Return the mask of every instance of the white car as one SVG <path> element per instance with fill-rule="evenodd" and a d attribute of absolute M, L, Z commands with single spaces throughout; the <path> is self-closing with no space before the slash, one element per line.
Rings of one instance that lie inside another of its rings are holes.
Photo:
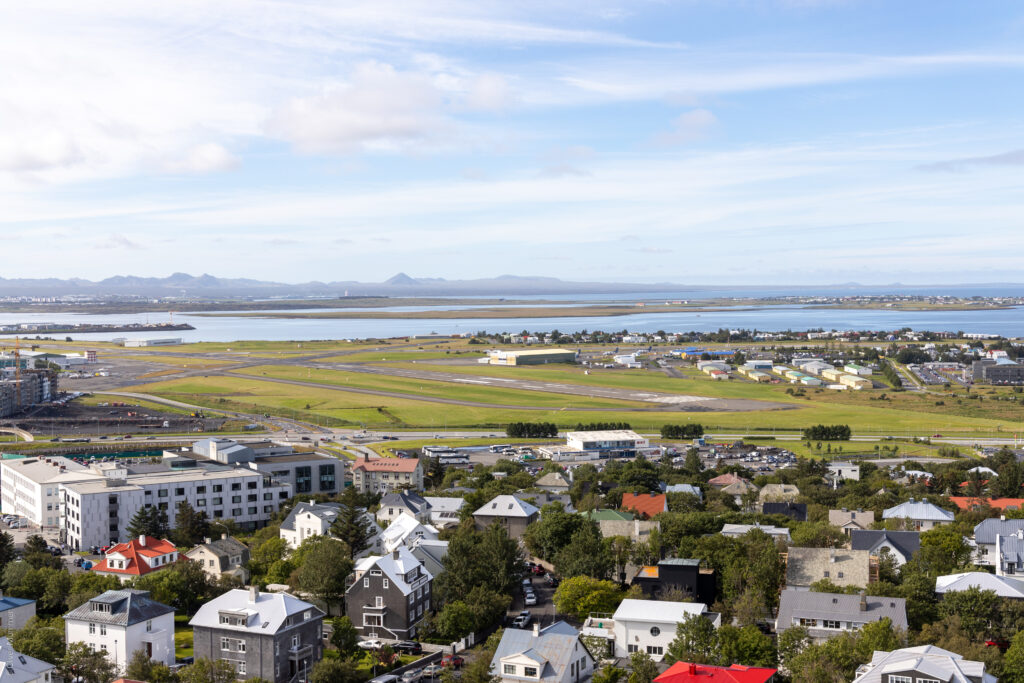
<path fill-rule="evenodd" d="M 375 639 L 369 639 L 367 640 L 360 641 L 357 643 L 357 647 L 368 650 L 379 650 L 383 645 L 381 640 Z"/>
<path fill-rule="evenodd" d="M 533 606 L 537 605 L 538 601 L 536 595 L 533 593 L 527 593 L 525 597 L 524 602 L 526 606 Z"/>

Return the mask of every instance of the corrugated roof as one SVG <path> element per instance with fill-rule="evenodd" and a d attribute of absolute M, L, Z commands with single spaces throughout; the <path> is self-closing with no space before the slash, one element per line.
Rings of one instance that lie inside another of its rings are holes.
<path fill-rule="evenodd" d="M 996 683 L 996 678 L 985 672 L 985 663 L 964 659 L 961 655 L 930 645 L 923 645 L 889 652 L 875 651 L 871 662 L 859 668 L 853 683 L 883 683 L 887 677 L 883 674 L 918 671 L 927 677 L 954 683 Z"/>
<path fill-rule="evenodd" d="M 906 502 L 885 510 L 883 514 L 883 519 L 905 518 L 920 521 L 928 521 L 951 522 L 954 518 L 954 514 L 926 501 L 917 501 L 911 499 Z"/>
<path fill-rule="evenodd" d="M 613 619 L 618 621 L 637 620 L 668 623 L 678 623 L 684 621 L 688 616 L 701 614 L 708 611 L 705 603 L 687 602 L 677 602 L 631 599 L 624 599 L 619 605 L 614 614 Z"/>
<path fill-rule="evenodd" d="M 255 601 L 250 590 L 242 589 L 233 589 L 204 604 L 189 622 L 190 626 L 222 629 L 260 634 L 273 634 L 280 630 L 288 617 L 310 610 L 313 618 L 322 618 L 325 614 L 320 609 L 287 593 L 256 592 Z M 220 624 L 220 612 L 229 612 L 246 616 L 244 625 Z"/>
<path fill-rule="evenodd" d="M 158 602 L 149 597 L 150 592 L 131 589 L 108 591 L 88 601 L 63 616 L 65 620 L 83 621 L 128 626 L 174 612 L 173 608 Z M 93 603 L 110 604 L 110 613 L 93 609 Z"/>
<path fill-rule="evenodd" d="M 865 596 L 866 609 L 861 609 L 861 595 L 823 593 L 796 590 L 788 587 L 781 593 L 777 621 L 777 631 L 781 632 L 791 627 L 794 618 L 823 620 L 846 621 L 862 624 L 889 618 L 895 630 L 907 630 L 906 602 L 904 598 Z"/>
<path fill-rule="evenodd" d="M 638 514 L 652 518 L 661 513 L 667 511 L 667 498 L 665 494 L 637 493 L 624 493 L 622 497 L 622 502 L 620 506 L 621 510 L 631 510 Z"/>
<path fill-rule="evenodd" d="M 511 495 L 499 495 L 484 505 L 475 512 L 474 515 L 524 518 L 528 518 L 539 513 L 539 509 L 527 502 L 519 499 Z"/>
<path fill-rule="evenodd" d="M 725 667 L 685 662 L 676 662 L 663 673 L 653 679 L 655 683 L 767 683 L 777 673 L 776 669 L 746 666 L 739 664 L 735 664 Z"/>
<path fill-rule="evenodd" d="M 974 527 L 974 534 L 975 542 L 981 544 L 995 544 L 997 535 L 1009 535 L 1015 533 L 1020 530 L 1024 530 L 1024 519 L 1011 519 L 1003 520 L 996 518 L 987 518 Z"/>
<path fill-rule="evenodd" d="M 554 624 L 536 634 L 531 630 L 508 628 L 504 630 L 502 638 L 491 661 L 491 673 L 502 678 L 517 678 L 501 674 L 501 659 L 523 655 L 538 663 L 540 669 L 538 678 L 522 680 L 538 680 L 550 683 L 559 683 L 567 677 L 566 672 L 572 662 L 585 656 L 592 665 L 593 659 L 579 639 L 579 633 L 575 628 L 560 626 L 557 629 Z"/>
<path fill-rule="evenodd" d="M 984 590 L 993 590 L 1000 597 L 1005 598 L 1024 599 L 1024 580 L 1002 576 L 998 576 L 985 572 L 968 572 L 937 577 L 935 593 L 941 594 L 952 592 L 964 591 L 974 587 Z"/>
<path fill-rule="evenodd" d="M 895 548 L 908 560 L 920 550 L 920 533 L 915 531 L 896 531 L 852 529 L 850 533 L 851 541 L 851 549 L 873 551 L 883 543 L 887 542 Z"/>

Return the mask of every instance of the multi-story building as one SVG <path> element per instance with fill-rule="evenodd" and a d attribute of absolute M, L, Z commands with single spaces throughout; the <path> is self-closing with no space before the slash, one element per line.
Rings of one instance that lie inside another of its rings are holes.
<path fill-rule="evenodd" d="M 52 400 L 58 394 L 58 384 L 57 373 L 51 370 L 23 370 L 20 374 L 20 379 L 6 379 L 8 373 L 0 373 L 0 418 L 7 417 L 15 414 L 28 407 Z"/>
<path fill-rule="evenodd" d="M 527 526 L 540 518 L 540 510 L 529 503 L 510 495 L 499 495 L 474 512 L 473 516 L 477 529 L 483 530 L 495 522 L 504 526 L 510 537 L 518 539 L 524 534 Z"/>
<path fill-rule="evenodd" d="M 192 628 L 195 657 L 227 661 L 232 665 L 239 679 L 258 678 L 277 683 L 306 682 L 314 666 L 323 657 L 322 630 L 324 611 L 289 594 L 260 592 L 253 588 L 231 590 L 204 604 L 189 622 Z"/>
<path fill-rule="evenodd" d="M 166 568 L 179 560 L 178 549 L 170 541 L 147 536 L 141 536 L 124 543 L 116 544 L 107 550 L 105 557 L 94 565 L 91 571 L 104 576 L 116 576 L 123 582 Z"/>
<path fill-rule="evenodd" d="M 430 521 L 432 525 L 439 529 L 458 524 L 461 512 L 466 504 L 465 499 L 458 497 L 425 497 L 424 499 L 430 506 Z"/>
<path fill-rule="evenodd" d="M 1024 529 L 1024 519 L 989 518 L 984 520 L 975 526 L 974 531 L 972 560 L 974 564 L 994 567 L 996 563 L 996 549 L 997 537 L 1012 535 Z"/>
<path fill-rule="evenodd" d="M 248 579 L 248 573 L 247 566 L 251 557 L 249 547 L 225 533 L 218 539 L 205 539 L 203 543 L 188 551 L 185 556 L 190 560 L 198 563 L 213 580 L 217 580 L 224 576 L 230 576 L 238 579 L 245 583 Z"/>
<path fill-rule="evenodd" d="M 34 457 L 30 458 L 11 458 L 0 461 L 0 505 L 4 514 L 13 514 L 25 517 L 34 524 L 45 529 L 58 529 L 60 524 L 60 484 L 97 479 L 99 475 L 85 466 L 65 457 Z"/>
<path fill-rule="evenodd" d="M 381 499 L 379 508 L 376 514 L 377 521 L 381 523 L 389 523 L 404 515 L 411 516 L 423 523 L 429 523 L 431 519 L 431 504 L 423 497 L 412 491 L 402 490 L 385 494 Z"/>
<path fill-rule="evenodd" d="M 690 598 L 700 603 L 713 604 L 718 596 L 714 570 L 709 568 L 701 568 L 699 559 L 670 558 L 659 561 L 657 565 L 642 566 L 632 581 L 632 585 L 639 585 L 645 596 L 654 600 L 663 599 L 670 593 Z"/>
<path fill-rule="evenodd" d="M 0 591 L 0 629 L 15 631 L 26 625 L 28 621 L 36 615 L 36 601 L 30 599 L 5 596 Z"/>
<path fill-rule="evenodd" d="M 822 593 L 785 588 L 781 593 L 776 626 L 777 634 L 795 626 L 802 626 L 808 629 L 809 636 L 819 642 L 835 637 L 844 632 L 855 632 L 866 624 L 888 618 L 894 630 L 903 631 L 907 629 L 906 603 L 904 598 L 867 596 L 863 591 L 858 595 Z"/>
<path fill-rule="evenodd" d="M 707 618 L 715 628 L 721 626 L 721 615 L 709 611 L 704 603 L 624 599 L 613 614 L 593 615 L 587 619 L 582 634 L 603 639 L 607 644 L 606 657 L 627 658 L 634 652 L 645 652 L 655 661 L 662 661 L 669 646 L 676 636 L 676 626 L 691 616 Z"/>
<path fill-rule="evenodd" d="M 66 643 L 80 642 L 87 644 L 91 649 L 106 652 L 122 673 L 133 653 L 139 650 L 145 652 L 149 659 L 169 666 L 175 664 L 174 627 L 174 608 L 151 599 L 148 591 L 127 589 L 108 591 L 88 601 L 64 615 Z"/>
<path fill-rule="evenodd" d="M 500 683 L 581 683 L 591 678 L 594 672 L 596 661 L 582 641 L 579 632 L 564 621 L 557 621 L 542 630 L 536 624 L 532 630 L 506 628 L 491 660 L 490 671 L 492 678 Z"/>
<path fill-rule="evenodd" d="M 438 530 L 429 524 L 425 524 L 408 514 L 403 514 L 381 532 L 381 542 L 384 553 L 388 553 L 400 546 L 410 547 L 413 541 L 417 539 L 432 540 L 438 540 Z"/>
<path fill-rule="evenodd" d="M 361 635 L 371 638 L 392 638 L 402 640 L 415 639 L 420 622 L 430 613 L 432 597 L 432 576 L 410 550 L 402 546 L 387 555 L 366 557 L 356 563 L 353 581 L 345 596 L 346 612 Z"/>
<path fill-rule="evenodd" d="M 102 475 L 90 481 L 62 484 L 61 519 L 62 540 L 76 550 L 116 543 L 128 536 L 126 528 L 135 514 L 144 507 L 155 507 L 166 514 L 171 528 L 175 526 L 177 504 L 186 500 L 195 510 L 206 513 L 211 520 L 230 519 L 243 528 L 249 530 L 263 527 L 284 501 L 292 497 L 291 486 L 274 480 L 267 475 L 242 466 L 227 467 L 220 465 L 180 469 L 160 468 L 155 470 L 148 467 L 137 472 L 116 464 L 103 464 L 92 468 Z"/>
<path fill-rule="evenodd" d="M 339 513 L 340 504 L 334 503 L 298 502 L 280 526 L 279 534 L 286 542 L 290 548 L 296 548 L 309 537 L 328 534 Z M 368 546 L 360 555 L 382 552 L 381 537 L 382 530 L 370 513 L 363 511 L 369 533 Z"/>
<path fill-rule="evenodd" d="M 353 484 L 359 492 L 388 493 L 386 492 L 408 489 L 419 491 L 423 491 L 423 469 L 419 460 L 415 458 L 358 458 L 352 466 Z"/>

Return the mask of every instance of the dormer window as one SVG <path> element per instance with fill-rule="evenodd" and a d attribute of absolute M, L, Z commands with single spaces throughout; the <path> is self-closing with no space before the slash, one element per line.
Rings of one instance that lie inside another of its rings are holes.
<path fill-rule="evenodd" d="M 535 667 L 526 666 L 524 669 L 524 676 L 534 678 L 538 678 L 538 669 Z"/>
<path fill-rule="evenodd" d="M 111 613 L 111 605 L 106 603 L 92 602 L 91 605 L 92 611 L 106 613 L 108 614 Z"/>

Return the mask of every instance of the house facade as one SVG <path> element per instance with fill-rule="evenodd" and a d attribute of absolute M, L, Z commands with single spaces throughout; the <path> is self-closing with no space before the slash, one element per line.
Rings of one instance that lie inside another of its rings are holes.
<path fill-rule="evenodd" d="M 236 539 L 223 534 L 219 540 L 205 539 L 203 543 L 188 551 L 185 556 L 191 561 L 197 562 L 214 581 L 224 576 L 236 577 L 244 583 L 248 580 L 248 571 L 246 567 L 250 559 L 250 551 L 248 547 Z"/>
<path fill-rule="evenodd" d="M 495 522 L 501 524 L 507 531 L 510 537 L 518 539 L 524 534 L 527 526 L 541 517 L 539 509 L 527 502 L 510 495 L 499 495 L 474 512 L 473 516 L 477 530 L 483 530 Z"/>
<path fill-rule="evenodd" d="M 972 560 L 975 565 L 995 567 L 996 563 L 996 537 L 1001 536 L 1008 536 L 1024 529 L 1024 519 L 1012 519 L 990 518 L 984 520 L 975 526 L 972 544 Z"/>
<path fill-rule="evenodd" d="M 331 527 L 338 517 L 340 507 L 339 503 L 306 503 L 300 502 L 295 505 L 280 527 L 279 534 L 293 550 L 309 537 L 329 534 Z M 369 529 L 368 547 L 362 554 L 368 554 L 381 551 L 380 527 L 368 512 L 363 512 Z"/>
<path fill-rule="evenodd" d="M 799 625 L 807 628 L 811 638 L 821 642 L 837 636 L 844 632 L 857 631 L 866 624 L 886 618 L 890 619 L 894 630 L 907 631 L 906 601 L 902 598 L 868 596 L 863 592 L 858 595 L 821 593 L 788 588 L 782 591 L 775 625 L 777 634 Z"/>
<path fill-rule="evenodd" d="M 353 583 L 345 593 L 346 612 L 363 638 L 380 638 L 404 640 L 415 639 L 421 622 L 431 611 L 433 577 L 409 549 L 401 546 L 388 555 L 365 557 L 356 564 Z"/>
<path fill-rule="evenodd" d="M 382 493 L 406 489 L 417 491 L 423 491 L 423 467 L 417 458 L 358 458 L 352 466 L 353 485 L 361 493 L 371 492 Z"/>
<path fill-rule="evenodd" d="M 849 510 L 845 507 L 838 510 L 829 510 L 828 517 L 828 522 L 831 526 L 835 526 L 843 530 L 848 537 L 853 529 L 868 529 L 875 521 L 875 514 L 873 510 Z"/>
<path fill-rule="evenodd" d="M 608 644 L 607 656 L 618 658 L 627 658 L 635 652 L 645 652 L 655 661 L 662 661 L 669 646 L 676 636 L 676 626 L 688 618 L 696 616 L 706 618 L 717 628 L 721 623 L 721 615 L 709 611 L 704 603 L 624 599 L 613 615 L 594 615 L 587 619 L 582 632 L 584 636 L 592 636 L 604 639 Z"/>
<path fill-rule="evenodd" d="M 595 660 L 582 642 L 578 631 L 564 622 L 558 621 L 543 629 L 536 626 L 531 630 L 506 628 L 491 661 L 490 671 L 495 680 L 506 683 L 581 683 L 591 678 L 595 667 Z"/>
<path fill-rule="evenodd" d="M 632 585 L 639 585 L 646 598 L 658 600 L 670 592 L 691 597 L 694 601 L 712 605 L 717 597 L 717 588 L 713 570 L 702 568 L 699 559 L 673 558 L 661 560 L 657 565 L 641 567 L 632 581 Z"/>
<path fill-rule="evenodd" d="M 926 501 L 916 501 L 912 498 L 906 502 L 883 511 L 883 519 L 903 519 L 914 531 L 925 531 L 954 521 L 954 514 Z"/>
<path fill-rule="evenodd" d="M 402 490 L 389 493 L 382 496 L 379 509 L 376 514 L 376 519 L 381 525 L 389 524 L 404 514 L 410 516 L 423 523 L 431 523 L 431 504 L 424 498 L 413 491 Z"/>
<path fill-rule="evenodd" d="M 322 630 L 324 611 L 289 594 L 260 592 L 254 587 L 229 591 L 203 605 L 189 623 L 193 627 L 194 657 L 228 661 L 240 679 L 259 677 L 275 683 L 306 682 L 314 666 L 323 657 Z"/>
<path fill-rule="evenodd" d="M 65 638 L 67 643 L 81 642 L 96 650 L 106 652 L 119 671 L 124 671 L 133 653 L 138 650 L 144 651 L 150 659 L 170 666 L 175 663 L 174 626 L 174 609 L 150 598 L 148 591 L 126 589 L 108 591 L 88 601 L 64 615 L 65 627 Z"/>

